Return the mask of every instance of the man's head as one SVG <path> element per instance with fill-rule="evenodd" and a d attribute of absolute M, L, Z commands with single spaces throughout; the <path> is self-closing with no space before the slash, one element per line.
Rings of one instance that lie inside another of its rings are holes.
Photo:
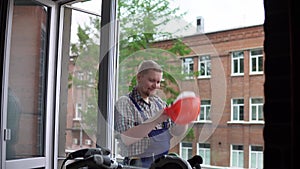
<path fill-rule="evenodd" d="M 155 62 L 156 61 L 150 60 L 146 60 L 141 62 L 138 68 L 137 75 L 137 88 L 143 98 L 145 98 L 153 94 L 154 94 L 156 89 L 160 88 L 160 84 L 162 79 L 163 71 L 160 65 Z"/>

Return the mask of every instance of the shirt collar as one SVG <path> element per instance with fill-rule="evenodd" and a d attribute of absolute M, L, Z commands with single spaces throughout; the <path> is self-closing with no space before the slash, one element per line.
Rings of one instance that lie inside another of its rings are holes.
<path fill-rule="evenodd" d="M 136 87 L 134 87 L 130 94 L 130 96 L 136 100 L 137 101 L 144 102 L 142 103 L 148 104 L 148 103 L 145 102 L 143 98 L 142 98 L 140 93 L 138 91 Z M 151 105 L 151 100 L 153 100 L 149 97 L 149 105 L 150 103 Z"/>

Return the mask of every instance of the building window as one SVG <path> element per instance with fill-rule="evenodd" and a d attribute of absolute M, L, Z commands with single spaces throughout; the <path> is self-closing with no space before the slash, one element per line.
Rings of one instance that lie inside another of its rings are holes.
<path fill-rule="evenodd" d="M 243 75 L 244 73 L 244 52 L 242 51 L 235 51 L 237 52 L 232 52 L 232 75 Z"/>
<path fill-rule="evenodd" d="M 250 120 L 253 121 L 263 121 L 263 99 L 261 98 L 251 98 L 250 101 Z"/>
<path fill-rule="evenodd" d="M 257 49 L 255 50 L 251 50 L 250 53 L 250 74 L 262 74 L 263 72 L 263 50 L 261 49 Z"/>
<path fill-rule="evenodd" d="M 77 72 L 77 75 L 75 79 L 73 79 L 73 83 L 78 87 L 82 87 L 84 82 L 83 83 L 84 77 L 84 73 L 82 72 Z"/>
<path fill-rule="evenodd" d="M 80 103 L 76 103 L 75 112 L 75 118 L 73 119 L 77 120 L 81 120 L 81 118 L 82 104 Z"/>
<path fill-rule="evenodd" d="M 192 143 L 185 142 L 181 142 L 183 143 L 180 143 L 180 154 L 181 158 L 185 159 L 186 160 L 190 159 L 192 156 Z"/>
<path fill-rule="evenodd" d="M 92 140 L 88 139 L 85 140 L 85 145 L 92 145 Z"/>
<path fill-rule="evenodd" d="M 244 99 L 232 99 L 231 117 L 231 121 L 243 121 L 244 119 Z"/>
<path fill-rule="evenodd" d="M 183 58 L 182 61 L 182 75 L 183 73 L 186 77 L 186 79 L 192 79 L 193 77 L 194 67 L 194 63 L 193 58 Z"/>
<path fill-rule="evenodd" d="M 84 73 L 82 72 L 78 72 L 77 75 L 78 80 L 84 80 Z"/>
<path fill-rule="evenodd" d="M 79 143 L 77 138 L 73 138 L 73 143 L 74 145 L 78 145 Z"/>
<path fill-rule="evenodd" d="M 210 115 L 211 101 L 209 100 L 201 100 L 201 104 L 200 113 L 198 117 L 197 121 L 207 121 L 211 120 Z"/>
<path fill-rule="evenodd" d="M 88 84 L 89 87 L 93 87 L 94 83 L 95 80 L 92 72 L 90 70 L 87 74 L 87 78 Z"/>
<path fill-rule="evenodd" d="M 95 106 L 93 104 L 89 103 L 87 105 L 87 110 L 90 111 L 94 110 Z"/>
<path fill-rule="evenodd" d="M 202 157 L 203 161 L 202 165 L 203 164 L 206 165 L 210 165 L 210 144 L 206 143 L 198 143 L 198 148 L 197 146 L 198 151 L 197 149 L 198 155 L 200 155 Z"/>
<path fill-rule="evenodd" d="M 199 65 L 198 69 L 199 73 L 198 77 L 201 78 L 205 78 L 210 77 L 211 73 L 211 61 L 210 56 L 206 55 L 208 56 L 200 56 L 199 59 Z"/>
<path fill-rule="evenodd" d="M 231 162 L 230 166 L 233 167 L 243 168 L 244 166 L 244 155 L 243 146 L 241 145 L 231 145 Z"/>
<path fill-rule="evenodd" d="M 263 167 L 263 147 L 261 146 L 250 146 L 250 153 L 249 166 L 250 164 L 249 168 L 262 169 Z"/>

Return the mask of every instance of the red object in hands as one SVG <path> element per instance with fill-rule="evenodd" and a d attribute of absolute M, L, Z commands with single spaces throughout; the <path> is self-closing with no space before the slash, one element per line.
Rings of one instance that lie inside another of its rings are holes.
<path fill-rule="evenodd" d="M 184 92 L 180 94 L 171 106 L 165 108 L 165 113 L 177 124 L 182 124 L 182 125 L 190 123 L 196 120 L 200 112 L 200 98 L 195 96 L 196 95 L 192 92 Z"/>

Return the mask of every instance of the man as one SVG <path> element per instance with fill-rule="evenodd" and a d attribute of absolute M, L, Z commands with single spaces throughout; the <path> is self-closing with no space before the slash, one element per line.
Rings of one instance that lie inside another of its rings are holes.
<path fill-rule="evenodd" d="M 128 94 L 119 98 L 115 106 L 115 129 L 119 134 L 121 155 L 129 158 L 130 159 L 134 158 L 135 159 L 137 158 L 143 168 L 149 168 L 152 162 L 156 159 L 168 153 L 170 146 L 170 139 L 174 136 L 183 134 L 187 129 L 187 125 L 175 125 L 164 112 L 164 109 L 167 105 L 162 99 L 155 95 L 156 90 L 160 88 L 163 72 L 162 67 L 152 60 L 145 60 L 139 65 L 136 77 L 137 84 L 132 91 Z"/>

